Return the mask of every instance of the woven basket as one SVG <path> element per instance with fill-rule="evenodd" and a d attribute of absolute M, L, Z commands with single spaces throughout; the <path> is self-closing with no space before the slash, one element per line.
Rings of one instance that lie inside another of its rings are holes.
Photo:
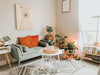
<path fill-rule="evenodd" d="M 49 54 L 54 54 L 58 52 L 59 52 L 59 48 L 56 48 L 55 46 L 54 50 L 48 50 L 47 46 L 46 48 L 43 49 L 43 52 Z"/>

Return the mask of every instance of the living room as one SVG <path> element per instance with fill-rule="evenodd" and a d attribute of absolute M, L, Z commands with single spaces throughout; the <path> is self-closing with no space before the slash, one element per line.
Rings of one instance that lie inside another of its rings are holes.
<path fill-rule="evenodd" d="M 99 65 L 100 61 L 99 31 L 100 19 L 100 1 L 98 0 L 47 0 L 4 0 L 0 1 L 0 11 L 1 9 L 0 16 L 0 75 L 52 75 L 100 75 L 100 69 Z M 69 45 L 71 46 L 72 51 L 71 53 L 68 49 Z M 43 55 L 43 50 L 45 50 L 45 52 L 49 52 L 48 54 L 44 53 Z M 41 45 L 42 47 L 39 46 Z M 54 51 L 52 50 L 55 49 Z M 54 65 L 56 66 L 51 66 Z"/>

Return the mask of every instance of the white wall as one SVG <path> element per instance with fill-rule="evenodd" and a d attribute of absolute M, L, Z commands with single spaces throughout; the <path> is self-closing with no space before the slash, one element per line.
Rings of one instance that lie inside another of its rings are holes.
<path fill-rule="evenodd" d="M 11 37 L 12 44 L 13 43 L 15 43 L 17 38 L 18 37 L 30 35 L 36 35 L 34 34 L 39 35 L 40 35 L 40 39 L 44 37 L 45 33 L 43 32 L 43 28 L 47 25 L 55 25 L 56 23 L 56 16 L 55 18 L 56 14 L 55 16 L 56 11 L 55 4 L 55 0 L 0 0 L 0 33 L 2 36 L 7 35 Z M 33 19 L 34 18 L 33 22 L 34 24 L 34 28 L 31 30 L 16 30 L 15 25 L 15 17 L 14 4 L 20 4 L 29 6 L 33 8 L 34 15 Z M 3 59 L 2 57 L 4 56 L 0 56 L 0 61 L 2 64 L 1 60 Z"/>
<path fill-rule="evenodd" d="M 0 0 L 0 34 L 4 36 L 5 35 L 9 35 L 11 38 L 13 42 L 15 42 L 17 37 L 21 36 L 32 35 L 36 35 L 34 34 L 38 35 L 36 34 L 41 35 L 42 33 L 43 26 L 44 27 L 47 25 L 55 25 L 55 9 L 56 11 L 55 6 L 55 0 Z M 16 30 L 15 27 L 15 17 L 14 4 L 20 4 L 29 6 L 33 8 L 34 15 L 33 15 L 34 17 L 34 21 L 33 19 L 34 26 L 33 30 Z"/>
<path fill-rule="evenodd" d="M 71 11 L 66 13 L 62 13 L 62 0 L 57 0 L 57 13 L 56 11 L 57 18 L 56 16 L 57 22 L 57 27 L 56 28 L 57 32 L 56 30 L 57 34 L 66 35 L 70 38 L 68 39 L 75 40 L 77 39 L 78 25 L 78 0 L 71 0 Z"/>

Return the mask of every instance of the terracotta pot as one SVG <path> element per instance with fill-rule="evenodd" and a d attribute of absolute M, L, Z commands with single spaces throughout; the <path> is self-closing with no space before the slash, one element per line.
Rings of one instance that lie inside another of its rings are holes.
<path fill-rule="evenodd" d="M 98 42 L 94 42 L 94 46 L 98 46 L 100 44 Z"/>
<path fill-rule="evenodd" d="M 53 40 L 53 35 L 47 35 L 46 38 L 48 40 Z"/>
<path fill-rule="evenodd" d="M 63 54 L 60 55 L 60 58 L 64 58 L 64 60 L 67 56 L 68 52 L 66 51 L 63 50 L 65 49 L 62 50 Z"/>
<path fill-rule="evenodd" d="M 64 54 L 68 54 L 68 52 L 66 51 L 64 51 Z"/>

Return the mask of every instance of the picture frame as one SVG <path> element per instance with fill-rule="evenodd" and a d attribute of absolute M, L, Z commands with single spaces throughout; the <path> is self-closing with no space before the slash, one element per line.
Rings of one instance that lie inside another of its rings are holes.
<path fill-rule="evenodd" d="M 62 0 L 62 13 L 65 13 L 70 12 L 71 8 L 71 0 Z"/>
<path fill-rule="evenodd" d="M 22 30 L 29 29 L 27 30 L 32 29 L 33 29 L 33 20 L 34 22 L 33 17 L 33 8 L 29 6 L 17 4 L 15 4 L 15 15 L 16 29 L 18 30 Z"/>

